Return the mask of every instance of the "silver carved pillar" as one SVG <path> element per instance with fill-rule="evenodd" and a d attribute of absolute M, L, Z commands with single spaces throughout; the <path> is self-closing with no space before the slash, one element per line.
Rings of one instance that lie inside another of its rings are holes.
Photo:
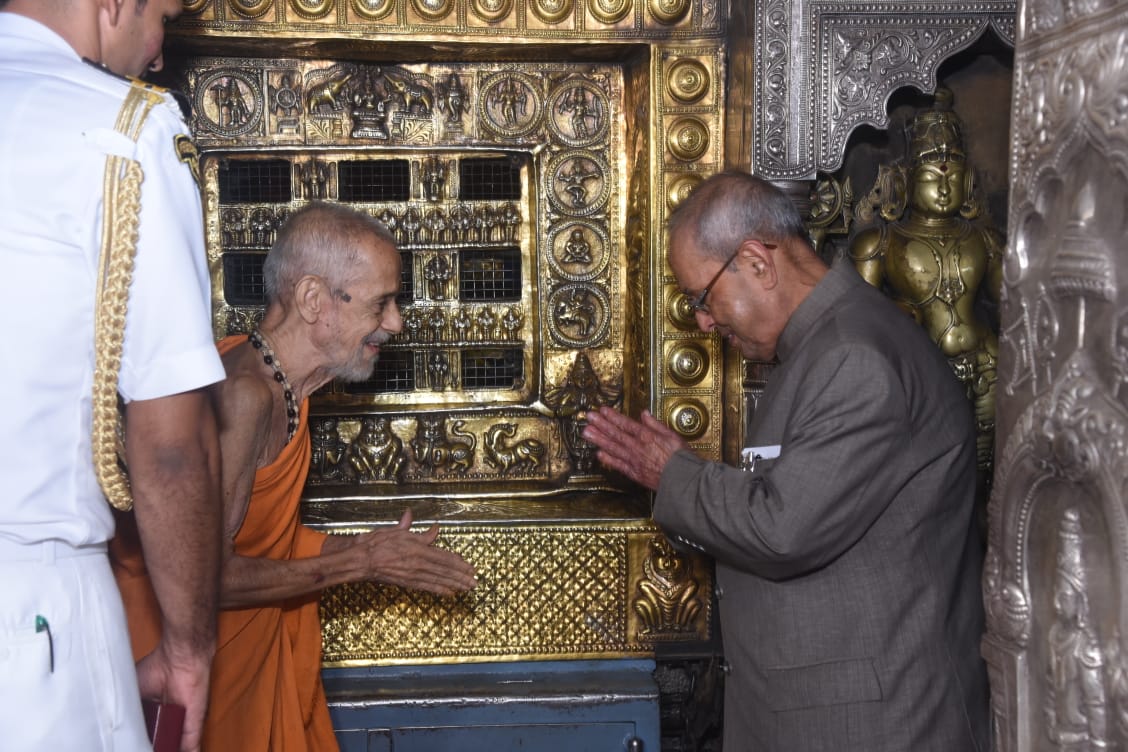
<path fill-rule="evenodd" d="M 1025 0 L 1019 6 L 1010 176 L 1011 194 L 1003 296 L 995 485 L 989 508 L 989 545 L 983 581 L 989 628 L 982 647 L 989 666 L 997 750 L 1085 750 L 1128 749 L 1128 400 L 1128 306 L 1119 293 L 1128 290 L 1128 249 L 1124 243 L 1128 192 L 1128 2 Z"/>

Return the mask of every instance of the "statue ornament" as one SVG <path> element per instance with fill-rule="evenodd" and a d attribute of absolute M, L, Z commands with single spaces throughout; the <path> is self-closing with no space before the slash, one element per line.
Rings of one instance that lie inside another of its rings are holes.
<path fill-rule="evenodd" d="M 998 343 L 996 332 L 975 305 L 980 294 L 997 304 L 1002 280 L 1003 237 L 992 228 L 974 220 L 981 213 L 972 170 L 967 160 L 960 121 L 951 108 L 951 93 L 943 88 L 936 92 L 934 108 L 917 113 L 908 123 L 906 159 L 881 168 L 873 190 L 857 211 L 860 224 L 874 219 L 874 208 L 880 216 L 877 225 L 859 231 L 850 242 L 849 254 L 864 280 L 884 291 L 923 327 L 948 359 L 955 373 L 966 387 L 977 425 L 977 458 L 980 498 L 985 502 L 993 461 Z"/>

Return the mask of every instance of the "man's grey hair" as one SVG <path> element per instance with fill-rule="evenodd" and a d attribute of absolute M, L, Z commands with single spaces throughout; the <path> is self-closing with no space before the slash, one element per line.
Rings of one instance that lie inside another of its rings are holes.
<path fill-rule="evenodd" d="M 370 215 L 341 204 L 314 202 L 293 213 L 280 228 L 275 242 L 267 256 L 263 268 L 264 287 L 268 304 L 275 303 L 283 292 L 289 292 L 302 276 L 313 275 L 324 278 L 335 291 L 345 288 L 356 278 L 360 256 L 359 247 L 374 237 L 395 249 L 396 243 L 394 236 L 380 221 Z"/>
<path fill-rule="evenodd" d="M 746 239 L 753 238 L 769 243 L 779 244 L 788 239 L 797 239 L 809 247 L 807 231 L 800 213 L 789 197 L 769 182 L 745 172 L 730 170 L 712 176 L 703 182 L 671 213 L 667 223 L 670 240 L 682 235 L 691 239 L 702 253 L 724 260 Z"/>

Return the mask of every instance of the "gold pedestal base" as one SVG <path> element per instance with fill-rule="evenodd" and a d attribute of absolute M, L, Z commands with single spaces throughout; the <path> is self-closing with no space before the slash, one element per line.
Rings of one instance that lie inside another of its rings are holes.
<path fill-rule="evenodd" d="M 708 640 L 712 572 L 706 560 L 677 554 L 644 512 L 646 501 L 601 493 L 586 493 L 557 501 L 521 502 L 508 508 L 505 502 L 418 501 L 410 504 L 421 527 L 440 519 L 443 529 L 438 545 L 460 553 L 477 568 L 479 584 L 473 591 L 447 598 L 373 583 L 358 583 L 326 589 L 321 602 L 325 665 L 329 666 L 414 664 L 551 659 L 584 659 L 648 655 L 657 642 Z M 356 532 L 395 521 L 405 505 L 399 500 L 390 503 L 367 501 L 322 501 L 306 503 L 306 523 L 331 531 Z"/>

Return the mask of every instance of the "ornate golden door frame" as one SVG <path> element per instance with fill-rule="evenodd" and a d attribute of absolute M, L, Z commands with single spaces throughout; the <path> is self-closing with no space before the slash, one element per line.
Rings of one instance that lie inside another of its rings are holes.
<path fill-rule="evenodd" d="M 439 599 L 366 584 L 332 589 L 322 598 L 326 662 L 341 665 L 648 655 L 657 643 L 708 639 L 712 580 L 707 563 L 675 555 L 649 519 L 648 498 L 602 472 L 577 436 L 586 408 L 621 403 L 631 414 L 649 408 L 672 424 L 702 453 L 720 457 L 725 369 L 720 341 L 700 332 L 664 261 L 663 218 L 697 182 L 724 166 L 726 8 L 717 3 L 662 0 L 200 0 L 186 3 L 168 55 L 192 101 L 193 127 L 199 141 L 217 334 L 248 329 L 262 305 L 254 274 L 287 212 L 314 198 L 351 202 L 394 225 L 405 261 L 403 306 L 407 333 L 386 347 L 375 386 L 334 385 L 314 398 L 315 460 L 305 506 L 308 523 L 347 532 L 392 522 L 410 504 L 419 520 L 444 522 L 443 543 L 478 564 L 482 585 L 466 597 Z"/>

